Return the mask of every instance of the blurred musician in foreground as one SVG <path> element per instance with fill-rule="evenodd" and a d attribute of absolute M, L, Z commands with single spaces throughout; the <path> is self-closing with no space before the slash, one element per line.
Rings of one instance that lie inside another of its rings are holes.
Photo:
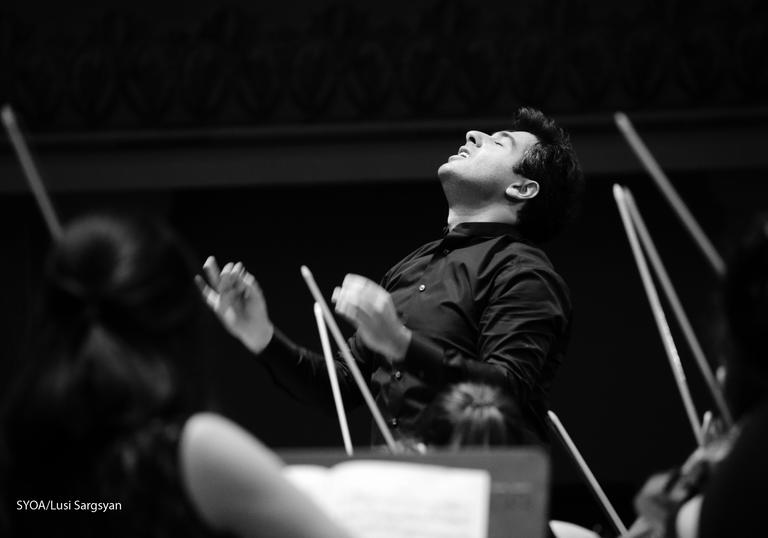
<path fill-rule="evenodd" d="M 726 364 L 725 392 L 738 423 L 738 431 L 732 442 L 730 452 L 715 469 L 704 491 L 699 522 L 699 536 L 703 538 L 719 536 L 755 536 L 765 533 L 765 511 L 768 485 L 768 460 L 765 453 L 768 448 L 768 347 L 765 342 L 768 331 L 768 218 L 762 217 L 745 238 L 729 266 L 725 291 L 725 310 L 733 348 Z"/>
<path fill-rule="evenodd" d="M 192 259 L 170 230 L 159 223 L 100 216 L 80 219 L 67 226 L 48 257 L 44 272 L 42 300 L 32 353 L 26 357 L 26 368 L 4 400 L 0 436 L 5 449 L 0 476 L 0 511 L 7 512 L 9 529 L 0 528 L 2 536 L 158 537 L 247 536 L 338 537 L 347 535 L 282 476 L 282 464 L 272 452 L 232 421 L 207 411 L 198 353 L 202 314 L 208 314 L 193 281 Z"/>
<path fill-rule="evenodd" d="M 545 419 L 550 386 L 566 351 L 571 325 L 571 302 L 567 286 L 538 245 L 555 236 L 572 217 L 583 185 L 583 175 L 567 134 L 542 112 L 526 108 L 519 110 L 508 129 L 490 134 L 469 130 L 464 144 L 437 170 L 448 205 L 447 226 L 442 237 L 413 251 L 386 273 L 380 285 L 360 275 L 348 275 L 334 294 L 336 310 L 358 330 L 350 340 L 352 352 L 371 384 L 375 398 L 396 437 L 411 435 L 421 412 L 446 385 L 464 381 L 477 381 L 500 386 L 514 397 L 528 428 L 544 440 L 548 437 Z M 322 402 L 332 409 L 323 357 L 298 346 L 272 324 L 263 294 L 252 276 L 239 264 L 228 264 L 220 271 L 212 258 L 206 264 L 207 286 L 200 282 L 208 299 L 228 329 L 259 357 L 278 383 L 297 398 L 312 404 Z M 346 400 L 360 398 L 343 361 L 335 363 Z M 375 429 L 374 441 L 380 440 Z"/>
<path fill-rule="evenodd" d="M 768 332 L 768 218 L 762 216 L 743 239 L 729 264 L 723 291 L 724 314 L 731 345 L 725 364 L 725 394 L 736 422 L 732 431 L 723 433 L 709 441 L 705 448 L 697 450 L 681 469 L 651 478 L 635 502 L 646 531 L 630 532 L 630 536 L 697 536 L 701 538 L 732 536 L 759 536 L 765 534 L 765 503 L 768 484 L 768 461 L 765 456 L 768 445 L 768 362 L 766 339 Z"/>

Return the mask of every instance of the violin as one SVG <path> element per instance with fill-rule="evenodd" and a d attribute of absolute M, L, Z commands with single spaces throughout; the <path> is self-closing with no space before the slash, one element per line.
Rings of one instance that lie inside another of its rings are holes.
<path fill-rule="evenodd" d="M 726 457 L 738 436 L 739 429 L 736 425 L 728 429 L 723 428 L 721 421 L 712 421 L 710 412 L 706 412 L 703 428 L 705 435 L 705 442 L 693 452 L 681 466 L 666 472 L 653 475 L 646 483 L 635 499 L 635 507 L 639 516 L 624 538 L 662 538 L 668 536 L 686 536 L 686 528 L 691 531 L 690 535 L 696 535 L 693 528 L 697 525 L 701 496 L 714 470 L 721 461 Z M 686 516 L 680 517 L 684 511 Z"/>

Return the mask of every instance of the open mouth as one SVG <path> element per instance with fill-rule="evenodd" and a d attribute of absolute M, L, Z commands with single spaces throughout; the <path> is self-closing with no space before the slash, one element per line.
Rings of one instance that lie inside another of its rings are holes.
<path fill-rule="evenodd" d="M 449 161 L 462 159 L 466 159 L 470 157 L 470 154 L 469 149 L 465 146 L 461 146 L 458 151 L 457 154 L 451 155 L 448 159 Z"/>

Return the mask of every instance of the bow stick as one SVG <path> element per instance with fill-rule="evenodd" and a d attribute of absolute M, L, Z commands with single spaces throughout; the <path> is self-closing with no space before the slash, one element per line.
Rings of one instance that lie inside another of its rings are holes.
<path fill-rule="evenodd" d="M 623 191 L 625 202 L 641 242 L 668 301 L 690 347 L 698 365 L 726 426 L 730 428 L 733 424 L 733 420 L 722 391 L 713 373 L 673 286 L 637 206 L 629 189 L 625 187 Z"/>
<path fill-rule="evenodd" d="M 614 184 L 613 192 L 621 217 L 641 278 L 648 299 L 671 367 L 689 420 L 695 437 L 699 446 L 703 446 L 704 442 L 703 436 L 698 419 L 698 414 L 693 403 L 677 350 L 657 292 L 654 285 L 645 257 L 642 251 L 623 190 L 619 185 Z"/>
<path fill-rule="evenodd" d="M 559 419 L 555 413 L 551 410 L 547 412 L 551 425 L 584 476 L 603 509 L 618 533 L 620 535 L 626 534 L 627 530 L 611 503 L 584 459 Z"/>
<path fill-rule="evenodd" d="M 316 302 L 320 306 L 322 313 L 334 339 L 362 395 L 388 447 L 393 454 L 398 452 L 397 446 L 379 410 L 343 336 L 309 269 L 305 266 L 301 266 L 301 274 Z"/>
<path fill-rule="evenodd" d="M 670 181 L 636 131 L 627 115 L 622 112 L 618 112 L 614 114 L 614 122 L 646 170 L 651 176 L 681 221 L 709 262 L 716 274 L 722 278 L 725 274 L 726 268 L 725 263 L 672 185 Z"/>
<path fill-rule="evenodd" d="M 345 411 L 339 388 L 337 377 L 326 327 L 320 305 L 316 301 L 313 308 L 328 373 L 337 414 L 345 450 L 348 456 L 353 456 L 353 451 Z"/>
<path fill-rule="evenodd" d="M 7 132 L 30 188 L 41 211 L 50 234 L 54 239 L 58 239 L 62 233 L 62 228 L 52 203 L 48 195 L 17 122 L 11 106 L 6 104 L 2 108 L 1 115 L 3 124 Z"/>

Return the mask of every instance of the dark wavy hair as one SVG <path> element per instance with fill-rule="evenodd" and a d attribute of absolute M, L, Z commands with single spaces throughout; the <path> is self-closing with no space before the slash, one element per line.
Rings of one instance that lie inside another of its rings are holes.
<path fill-rule="evenodd" d="M 768 360 L 766 356 L 766 336 L 768 332 L 768 215 L 763 214 L 754 219 L 729 261 L 723 292 L 724 311 L 731 342 L 731 349 L 727 359 L 726 394 L 736 417 L 752 408 L 757 402 L 768 398 Z"/>
<path fill-rule="evenodd" d="M 199 329 L 205 307 L 193 281 L 194 269 L 190 254 L 169 228 L 159 222 L 92 215 L 73 222 L 54 245 L 45 264 L 38 317 L 33 323 L 35 339 L 25 360 L 27 369 L 16 379 L 3 407 L 7 458 L 16 479 L 10 486 L 34 496 L 66 494 L 74 481 L 83 482 L 105 480 L 95 468 L 129 436 L 155 419 L 183 416 L 205 407 L 205 395 L 197 382 L 200 373 L 196 358 Z M 120 453 L 121 465 L 131 466 L 133 454 Z"/>
<path fill-rule="evenodd" d="M 416 435 L 424 443 L 430 446 L 455 448 L 473 446 L 495 446 L 529 444 L 535 442 L 536 438 L 525 426 L 520 410 L 512 398 L 507 395 L 501 388 L 486 384 L 470 382 L 463 382 L 449 387 L 437 395 L 433 402 L 423 412 L 416 426 Z"/>
<path fill-rule="evenodd" d="M 524 107 L 518 110 L 512 122 L 510 130 L 529 132 L 538 138 L 538 143 L 529 148 L 515 168 L 515 173 L 539 183 L 540 189 L 538 194 L 524 204 L 518 215 L 518 227 L 525 236 L 537 242 L 544 242 L 552 238 L 577 215 L 584 186 L 584 177 L 578 160 L 567 133 L 551 119 L 538 110 Z"/>

